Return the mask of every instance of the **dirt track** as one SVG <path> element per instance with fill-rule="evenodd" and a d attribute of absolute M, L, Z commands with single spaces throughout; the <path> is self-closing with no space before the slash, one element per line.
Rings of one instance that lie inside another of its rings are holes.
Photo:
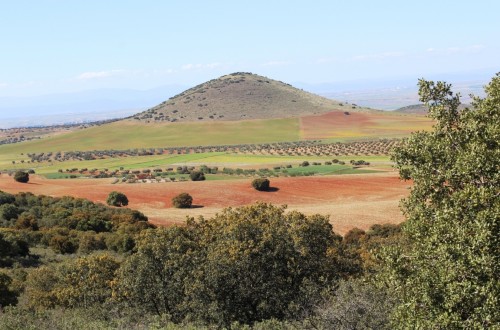
<path fill-rule="evenodd" d="M 25 191 L 52 196 L 70 195 L 104 203 L 109 193 L 114 190 L 121 191 L 128 196 L 130 208 L 137 209 L 147 215 L 154 224 L 165 225 L 183 222 L 187 216 L 202 216 L 209 217 L 220 211 L 225 207 L 245 205 L 260 201 L 270 202 L 274 204 L 287 204 L 289 210 L 297 210 L 306 214 L 313 214 L 317 213 L 329 215 L 335 231 L 342 234 L 354 227 L 367 228 L 374 223 L 399 223 L 404 219 L 398 207 L 399 200 L 408 194 L 409 183 L 401 182 L 395 172 L 336 176 L 281 178 L 271 178 L 271 185 L 276 190 L 271 192 L 258 192 L 250 186 L 250 179 L 244 180 L 189 182 L 124 184 L 111 184 L 111 179 L 95 179 L 51 180 L 32 175 L 28 184 L 17 183 L 7 175 L 0 175 L 0 190 L 12 193 Z M 182 192 L 187 192 L 193 196 L 196 207 L 191 209 L 176 209 L 171 206 L 170 198 Z"/>

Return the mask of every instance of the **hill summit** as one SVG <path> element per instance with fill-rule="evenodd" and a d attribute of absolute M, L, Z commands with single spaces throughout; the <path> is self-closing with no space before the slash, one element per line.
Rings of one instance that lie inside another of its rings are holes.
<path fill-rule="evenodd" d="M 321 114 L 337 110 L 341 111 L 352 110 L 353 106 L 344 106 L 341 102 L 329 99 L 295 88 L 288 84 L 251 73 L 239 72 L 219 77 L 191 88 L 169 99 L 154 107 L 130 117 L 127 119 L 139 122 L 181 122 L 204 121 L 234 121 L 256 119 L 298 117 L 308 115 Z"/>

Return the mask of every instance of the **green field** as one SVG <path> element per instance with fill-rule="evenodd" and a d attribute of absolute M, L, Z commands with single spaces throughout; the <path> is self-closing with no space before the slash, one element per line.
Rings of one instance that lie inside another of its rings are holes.
<path fill-rule="evenodd" d="M 148 156 L 132 156 L 100 159 L 84 161 L 73 160 L 58 162 L 29 163 L 28 153 L 106 150 L 124 150 L 148 148 L 159 148 L 248 144 L 258 144 L 278 142 L 301 141 L 300 118 L 295 118 L 278 119 L 252 120 L 233 122 L 227 121 L 154 124 L 119 122 L 98 126 L 22 143 L 0 145 L 0 170 L 35 169 L 37 173 L 57 177 L 58 171 L 74 168 L 103 169 L 115 170 L 122 168 L 130 170 L 181 165 L 197 166 L 203 164 L 215 166 L 248 167 L 264 165 L 272 166 L 276 165 L 297 164 L 305 160 L 322 162 L 336 158 L 347 163 L 352 159 L 368 161 L 379 167 L 390 167 L 390 162 L 387 156 L 294 156 L 238 154 L 229 152 L 211 152 L 188 154 L 168 154 Z M 360 136 L 358 140 L 376 140 L 375 130 L 368 136 Z M 409 120 L 409 126 L 416 122 Z"/>
<path fill-rule="evenodd" d="M 379 168 L 391 168 L 391 163 L 388 156 L 323 156 L 319 157 L 313 156 L 284 156 L 262 155 L 244 155 L 232 153 L 216 152 L 180 155 L 158 155 L 100 159 L 85 161 L 46 162 L 34 164 L 19 164 L 3 163 L 0 169 L 22 169 L 31 168 L 35 169 L 36 173 L 52 179 L 67 178 L 71 175 L 81 176 L 77 173 L 68 173 L 67 170 L 75 168 L 80 169 L 84 168 L 101 170 L 106 169 L 111 171 L 120 169 L 129 170 L 152 169 L 159 168 L 165 171 L 168 167 L 175 170 L 177 166 L 197 166 L 206 165 L 211 167 L 216 166 L 221 170 L 225 167 L 234 169 L 239 168 L 267 168 L 271 169 L 275 166 L 283 166 L 290 165 L 294 167 L 283 170 L 289 175 L 303 175 L 307 173 L 324 175 L 331 174 L 344 174 L 365 172 L 369 170 L 363 168 L 353 170 L 349 160 L 365 160 Z M 330 161 L 334 158 L 345 162 L 347 165 L 312 165 L 305 167 L 297 166 L 307 159 L 310 163 Z M 218 180 L 225 179 L 223 175 L 219 174 L 215 176 L 208 175 L 206 180 Z M 233 179 L 238 176 L 228 176 Z"/>
<path fill-rule="evenodd" d="M 295 141 L 300 140 L 299 129 L 299 121 L 296 117 L 286 119 L 276 119 L 230 122 L 155 124 L 144 124 L 120 122 L 94 127 L 35 141 L 0 146 L 0 155 L 40 152 L 107 150 L 120 150 L 138 148 L 150 148 L 217 145 Z"/>

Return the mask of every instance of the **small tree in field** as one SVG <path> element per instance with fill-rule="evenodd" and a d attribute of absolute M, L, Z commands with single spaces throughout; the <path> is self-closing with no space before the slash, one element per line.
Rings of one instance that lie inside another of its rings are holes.
<path fill-rule="evenodd" d="M 112 191 L 108 196 L 107 200 L 107 204 L 111 206 L 118 206 L 116 207 L 127 206 L 128 204 L 128 199 L 126 195 L 122 193 L 116 191 Z"/>
<path fill-rule="evenodd" d="M 193 198 L 187 193 L 182 193 L 172 198 L 172 203 L 174 207 L 179 208 L 190 208 L 192 205 Z"/>
<path fill-rule="evenodd" d="M 257 178 L 252 181 L 252 185 L 256 190 L 261 191 L 268 191 L 270 187 L 270 181 L 266 178 Z"/>
<path fill-rule="evenodd" d="M 14 180 L 21 183 L 27 183 L 29 180 L 29 174 L 27 172 L 21 171 L 17 171 L 14 176 Z"/>
<path fill-rule="evenodd" d="M 190 177 L 192 181 L 201 181 L 205 180 L 205 176 L 203 172 L 199 171 L 193 171 L 190 173 Z"/>

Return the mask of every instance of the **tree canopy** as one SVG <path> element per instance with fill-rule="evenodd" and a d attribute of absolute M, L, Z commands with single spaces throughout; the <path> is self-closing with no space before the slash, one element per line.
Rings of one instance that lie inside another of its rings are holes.
<path fill-rule="evenodd" d="M 393 157 L 402 179 L 414 181 L 409 197 L 403 201 L 402 207 L 407 220 L 403 227 L 403 232 L 408 244 L 395 249 L 387 255 L 388 271 L 385 275 L 401 302 L 395 313 L 395 326 L 402 328 L 498 328 L 500 321 L 500 281 L 500 203 L 499 199 L 500 175 L 500 74 L 497 74 L 485 88 L 486 98 L 475 97 L 471 107 L 460 111 L 460 95 L 452 93 L 450 85 L 443 82 L 419 81 L 420 100 L 428 105 L 430 117 L 437 120 L 432 131 L 415 133 L 395 150 Z"/>
<path fill-rule="evenodd" d="M 115 206 L 119 207 L 123 206 L 127 206 L 129 201 L 126 195 L 120 192 L 114 191 L 108 195 L 107 202 L 107 204 L 111 206 Z"/>
<path fill-rule="evenodd" d="M 21 171 L 17 171 L 14 175 L 14 180 L 21 183 L 27 183 L 29 180 L 29 173 L 27 172 Z"/>

